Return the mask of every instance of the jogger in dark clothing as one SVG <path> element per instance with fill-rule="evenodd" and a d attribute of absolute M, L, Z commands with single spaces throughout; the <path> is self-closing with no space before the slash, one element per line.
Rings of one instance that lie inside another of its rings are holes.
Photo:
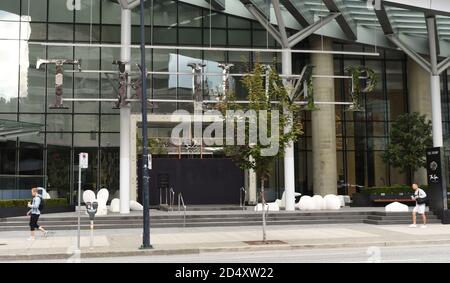
<path fill-rule="evenodd" d="M 34 240 L 35 238 L 35 229 L 37 229 L 43 232 L 45 237 L 49 233 L 42 227 L 38 225 L 38 221 L 40 216 L 40 212 L 39 208 L 41 201 L 41 197 L 38 193 L 38 192 L 37 188 L 33 188 L 31 192 L 33 197 L 32 203 L 28 202 L 28 207 L 32 209 L 26 214 L 30 216 L 30 220 L 29 224 L 31 233 L 30 239 L 29 237 L 28 240 Z"/>

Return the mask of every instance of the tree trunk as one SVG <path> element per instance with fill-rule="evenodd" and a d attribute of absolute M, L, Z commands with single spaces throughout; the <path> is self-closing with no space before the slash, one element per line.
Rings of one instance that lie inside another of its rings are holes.
<path fill-rule="evenodd" d="M 262 211 L 263 229 L 263 242 L 267 241 L 266 240 L 266 211 L 265 207 L 266 201 L 265 203 L 264 185 L 264 178 L 261 178 L 261 191 L 262 207 Z"/>

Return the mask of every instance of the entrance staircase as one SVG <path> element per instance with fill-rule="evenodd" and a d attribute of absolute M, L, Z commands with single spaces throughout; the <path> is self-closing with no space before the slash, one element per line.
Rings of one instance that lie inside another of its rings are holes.
<path fill-rule="evenodd" d="M 267 225 L 297 225 L 320 224 L 341 224 L 362 223 L 380 225 L 400 224 L 402 225 L 411 223 L 411 213 L 388 213 L 380 211 L 333 211 L 311 212 L 291 212 L 281 211 L 279 212 L 269 212 L 267 219 Z M 196 211 L 192 210 L 187 213 L 185 223 L 183 214 L 177 211 L 171 212 L 155 211 L 151 211 L 150 224 L 152 228 L 171 228 L 192 227 L 248 226 L 261 225 L 262 218 L 260 212 L 246 211 Z M 143 220 L 142 215 L 136 214 L 128 215 L 112 214 L 95 218 L 95 229 L 120 229 L 141 228 Z M 70 214 L 48 215 L 42 215 L 39 224 L 50 230 L 72 230 L 77 229 L 77 218 L 75 213 Z M 0 232 L 5 231 L 25 231 L 30 229 L 28 225 L 29 219 L 26 217 L 16 217 L 12 218 L 0 218 Z M 81 229 L 89 229 L 89 218 L 83 214 L 81 220 Z M 439 219 L 431 212 L 427 212 L 429 223 L 440 223 Z M 420 224 L 421 219 L 418 215 L 418 221 Z"/>

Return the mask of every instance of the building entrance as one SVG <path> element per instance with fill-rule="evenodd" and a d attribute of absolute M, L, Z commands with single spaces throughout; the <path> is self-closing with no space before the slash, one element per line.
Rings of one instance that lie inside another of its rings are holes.
<path fill-rule="evenodd" d="M 240 200 L 240 188 L 244 186 L 244 171 L 237 167 L 231 159 L 225 158 L 209 158 L 205 159 L 193 158 L 184 158 L 180 159 L 172 158 L 154 158 L 152 164 L 152 169 L 150 172 L 150 205 L 158 205 L 160 201 L 160 193 L 162 202 L 165 203 L 165 188 L 173 188 L 175 195 L 175 205 L 178 193 L 182 193 L 184 199 L 187 205 L 233 204 L 238 205 Z M 138 199 L 141 200 L 141 187 L 139 183 Z M 142 172 L 138 172 L 139 178 Z M 140 183 L 140 177 L 137 182 Z"/>

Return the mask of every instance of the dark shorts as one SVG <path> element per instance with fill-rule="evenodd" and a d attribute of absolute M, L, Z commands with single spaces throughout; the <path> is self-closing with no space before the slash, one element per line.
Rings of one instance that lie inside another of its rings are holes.
<path fill-rule="evenodd" d="M 30 230 L 33 231 L 36 229 L 39 229 L 40 226 L 38 224 L 38 220 L 40 216 L 40 215 L 35 214 L 31 214 L 29 226 L 30 226 Z"/>

